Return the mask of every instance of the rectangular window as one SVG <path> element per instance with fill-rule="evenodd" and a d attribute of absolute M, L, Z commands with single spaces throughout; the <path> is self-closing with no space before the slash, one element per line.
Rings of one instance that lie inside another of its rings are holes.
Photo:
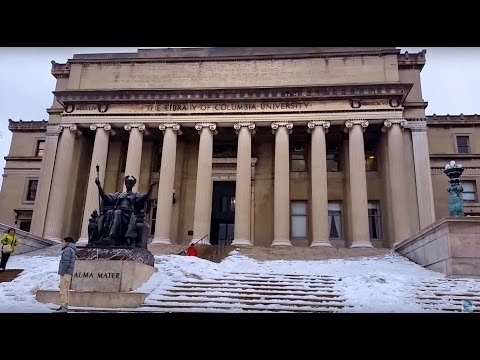
<path fill-rule="evenodd" d="M 45 140 L 37 140 L 36 152 L 36 156 L 39 157 L 43 157 L 45 149 Z"/>
<path fill-rule="evenodd" d="M 151 161 L 152 167 L 152 172 L 159 172 L 161 165 L 162 149 L 162 145 L 155 145 L 154 148 L 152 158 L 152 163 Z"/>
<path fill-rule="evenodd" d="M 470 153 L 469 144 L 469 136 L 458 136 L 456 137 L 457 145 L 457 150 L 458 154 L 468 154 Z"/>
<path fill-rule="evenodd" d="M 326 154 L 327 172 L 336 172 L 340 171 L 340 156 L 339 139 L 335 139 L 329 140 L 327 138 L 326 150 Z"/>
<path fill-rule="evenodd" d="M 306 168 L 306 159 L 305 152 L 303 146 L 299 145 L 296 145 L 291 148 L 290 153 L 290 171 L 293 172 L 303 172 L 307 171 Z"/>
<path fill-rule="evenodd" d="M 463 200 L 469 202 L 476 202 L 476 181 L 474 180 L 462 180 L 461 184 L 463 188 Z"/>
<path fill-rule="evenodd" d="M 121 155 L 120 162 L 120 172 L 125 172 L 126 166 L 127 154 L 128 150 L 128 146 L 126 143 L 122 143 Z M 132 174 L 127 174 L 130 175 Z"/>
<path fill-rule="evenodd" d="M 152 199 L 151 202 L 151 214 L 150 212 L 151 220 L 151 235 L 155 235 L 156 220 L 157 212 L 157 201 L 156 199 Z"/>
<path fill-rule="evenodd" d="M 30 232 L 31 224 L 31 220 L 24 220 L 20 221 L 20 227 L 19 225 L 20 230 L 27 231 L 25 232 Z"/>
<path fill-rule="evenodd" d="M 28 186 L 26 200 L 29 201 L 35 201 L 36 195 L 37 190 L 38 180 L 28 180 Z"/>
<path fill-rule="evenodd" d="M 300 201 L 296 202 L 291 202 L 291 234 L 292 238 L 307 238 L 307 202 Z"/>
<path fill-rule="evenodd" d="M 374 152 L 366 152 L 365 155 L 365 167 L 367 172 L 372 172 L 377 171 L 377 161 L 376 156 Z"/>
<path fill-rule="evenodd" d="M 339 202 L 328 202 L 328 213 L 329 235 L 329 239 L 343 239 L 343 235 L 342 212 L 342 204 Z"/>
<path fill-rule="evenodd" d="M 378 134 L 372 133 L 367 133 L 365 137 L 364 143 L 365 161 L 365 168 L 367 172 L 374 172 L 378 171 L 377 161 L 378 147 Z"/>
<path fill-rule="evenodd" d="M 381 238 L 380 225 L 380 211 L 379 202 L 377 201 L 370 201 L 372 202 L 368 202 L 368 210 L 369 228 L 370 238 L 375 240 L 379 240 Z"/>

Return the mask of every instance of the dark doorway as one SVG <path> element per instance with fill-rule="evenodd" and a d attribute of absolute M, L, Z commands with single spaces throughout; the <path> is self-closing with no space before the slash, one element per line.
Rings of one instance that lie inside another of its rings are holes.
<path fill-rule="evenodd" d="M 233 241 L 234 233 L 235 205 L 235 182 L 226 181 L 216 182 L 213 183 L 212 212 L 210 235 L 210 244 L 215 245 L 221 244 L 228 245 Z"/>

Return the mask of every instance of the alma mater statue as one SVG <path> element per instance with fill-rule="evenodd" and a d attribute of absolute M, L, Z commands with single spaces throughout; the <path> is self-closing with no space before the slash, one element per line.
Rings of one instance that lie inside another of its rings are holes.
<path fill-rule="evenodd" d="M 89 245 L 108 245 L 146 247 L 145 231 L 143 231 L 146 223 L 144 220 L 145 214 L 145 208 L 151 195 L 153 187 L 158 183 L 155 182 L 151 184 L 146 194 L 133 192 L 132 189 L 135 185 L 137 181 L 134 177 L 126 176 L 124 182 L 126 191 L 113 193 L 105 193 L 97 176 L 95 182 L 103 202 L 99 216 L 95 210 L 90 220 L 89 229 Z"/>

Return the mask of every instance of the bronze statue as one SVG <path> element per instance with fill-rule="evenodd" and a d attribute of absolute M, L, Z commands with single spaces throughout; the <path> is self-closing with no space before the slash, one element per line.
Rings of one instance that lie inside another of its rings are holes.
<path fill-rule="evenodd" d="M 106 194 L 102 188 L 98 176 L 95 180 L 100 196 L 103 201 L 103 205 L 100 210 L 100 214 L 97 214 L 95 210 L 90 220 L 89 229 L 89 245 L 104 245 L 127 246 L 146 247 L 146 236 L 148 232 L 144 230 L 146 223 L 144 219 L 146 213 L 145 208 L 151 195 L 153 188 L 157 183 L 155 182 L 151 184 L 146 194 L 132 192 L 132 189 L 135 185 L 137 181 L 134 177 L 126 176 L 124 182 L 126 191 Z"/>

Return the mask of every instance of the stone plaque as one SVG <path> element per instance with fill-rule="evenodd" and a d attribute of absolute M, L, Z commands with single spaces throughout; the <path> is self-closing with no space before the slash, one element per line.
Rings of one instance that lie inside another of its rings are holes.
<path fill-rule="evenodd" d="M 134 291 L 144 283 L 155 271 L 155 267 L 135 261 L 127 260 L 76 260 L 74 271 L 72 278 L 72 284 L 71 289 L 76 291 L 95 292 L 123 292 Z"/>
<path fill-rule="evenodd" d="M 221 88 L 255 86 L 264 87 L 339 84 L 358 83 L 378 83 L 398 81 L 398 64 L 395 56 L 378 57 L 367 56 L 363 57 L 350 57 L 295 59 L 228 61 L 176 62 L 153 63 L 109 64 L 83 64 L 80 73 L 79 89 L 168 89 L 191 88 Z"/>

